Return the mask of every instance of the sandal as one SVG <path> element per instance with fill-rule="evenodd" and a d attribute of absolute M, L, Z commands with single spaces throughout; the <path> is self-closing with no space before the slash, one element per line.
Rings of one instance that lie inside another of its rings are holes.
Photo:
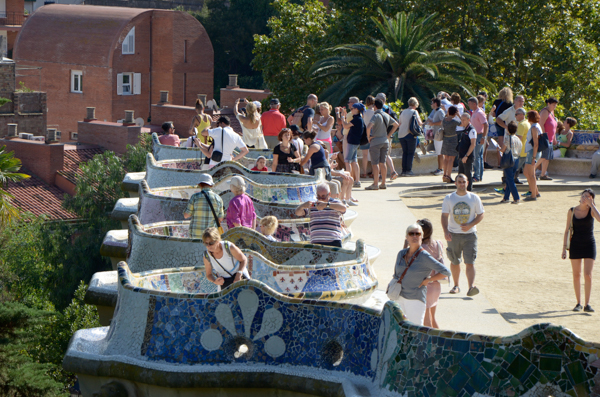
<path fill-rule="evenodd" d="M 384 184 L 380 184 L 379 187 L 379 189 L 384 190 L 386 189 L 386 185 Z"/>
<path fill-rule="evenodd" d="M 369 186 L 364 189 L 366 190 L 379 190 L 379 187 L 376 185 L 369 185 Z"/>
<path fill-rule="evenodd" d="M 459 287 L 455 285 L 449 292 L 451 294 L 455 294 L 460 293 L 460 289 Z"/>
<path fill-rule="evenodd" d="M 361 174 L 360 177 L 362 179 L 367 179 L 368 178 L 367 174 Z"/>
<path fill-rule="evenodd" d="M 393 180 L 397 179 L 398 177 L 398 173 L 394 171 L 391 175 L 390 179 Z"/>

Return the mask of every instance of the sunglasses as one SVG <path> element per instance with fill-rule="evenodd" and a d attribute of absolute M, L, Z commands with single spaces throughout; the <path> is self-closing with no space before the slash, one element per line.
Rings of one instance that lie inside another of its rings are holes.
<path fill-rule="evenodd" d="M 421 232 L 409 232 L 408 235 L 411 236 L 421 236 Z"/>
<path fill-rule="evenodd" d="M 204 244 L 207 246 L 212 246 L 216 244 L 217 242 L 218 241 L 214 241 L 210 242 L 205 242 Z"/>
<path fill-rule="evenodd" d="M 317 195 L 317 199 L 321 200 L 325 200 L 329 198 L 327 197 L 330 195 L 323 195 L 325 196 Z"/>

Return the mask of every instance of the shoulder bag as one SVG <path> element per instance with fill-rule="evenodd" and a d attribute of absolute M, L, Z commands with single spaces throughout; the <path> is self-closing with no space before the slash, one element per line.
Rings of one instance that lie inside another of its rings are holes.
<path fill-rule="evenodd" d="M 224 268 L 222 264 L 207 250 L 204 253 L 205 258 L 206 258 L 210 261 L 209 255 L 218 265 L 221 269 L 231 277 L 235 277 L 234 275 Z M 232 262 L 232 268 L 235 268 L 235 264 L 230 250 L 229 243 L 230 242 L 224 241 L 223 240 L 224 246 L 226 251 L 230 257 Z M 242 275 L 241 280 L 245 280 L 243 279 L 249 280 L 250 278 L 246 268 L 242 271 Z"/>
<path fill-rule="evenodd" d="M 500 164 L 500 168 L 504 169 L 513 168 L 514 166 L 514 160 L 512 152 L 512 137 L 515 135 L 511 136 L 510 135 L 508 136 L 509 142 L 509 150 L 504 152 L 502 155 Z"/>
<path fill-rule="evenodd" d="M 412 135 L 416 137 L 420 137 L 424 136 L 423 131 L 421 127 L 418 122 L 418 112 L 415 110 L 412 115 L 411 122 L 409 126 L 409 130 Z"/>
<path fill-rule="evenodd" d="M 573 230 L 574 226 L 573 227 L 574 210 L 574 206 L 571 210 L 572 214 L 566 243 L 566 250 L 570 250 L 570 245 L 573 234 Z"/>
<path fill-rule="evenodd" d="M 541 152 L 548 149 L 549 147 L 549 139 L 547 133 L 543 133 L 539 135 L 538 136 L 538 152 Z M 533 146 L 534 146 L 534 142 L 533 137 L 532 137 L 530 141 L 528 142 Z M 533 131 L 532 130 L 532 135 L 533 135 Z"/>
<path fill-rule="evenodd" d="M 423 250 L 421 246 L 408 263 L 406 268 L 399 279 L 395 273 L 394 276 L 389 283 L 387 288 L 386 293 L 389 299 L 396 301 L 399 299 L 402 288 L 402 282 L 408 270 L 418 256 Z"/>
<path fill-rule="evenodd" d="M 213 150 L 212 157 L 211 155 L 211 160 L 217 163 L 221 162 L 223 155 L 223 151 L 222 153 L 223 148 L 224 130 L 221 126 L 222 133 L 221 146 L 221 151 L 219 151 Z"/>
<path fill-rule="evenodd" d="M 209 205 L 218 229 L 220 234 L 223 234 L 224 232 L 223 228 L 222 228 L 218 217 L 217 216 L 211 201 L 208 196 L 208 194 L 204 191 L 202 191 L 202 193 L 205 197 Z"/>

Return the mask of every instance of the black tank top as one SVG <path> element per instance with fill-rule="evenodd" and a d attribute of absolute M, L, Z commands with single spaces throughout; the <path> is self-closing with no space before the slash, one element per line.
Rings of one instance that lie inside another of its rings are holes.
<path fill-rule="evenodd" d="M 587 215 L 583 218 L 579 219 L 575 216 L 573 216 L 573 239 L 577 239 L 578 242 L 593 242 L 594 240 L 593 227 L 594 229 L 594 219 L 591 214 L 591 208 L 590 208 Z"/>

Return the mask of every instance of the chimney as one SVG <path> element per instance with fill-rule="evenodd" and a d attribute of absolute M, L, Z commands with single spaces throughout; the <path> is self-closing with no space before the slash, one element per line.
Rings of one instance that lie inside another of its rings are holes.
<path fill-rule="evenodd" d="M 57 129 L 55 128 L 49 128 L 48 130 L 47 128 L 46 141 L 47 145 L 49 143 L 57 142 L 56 136 L 57 132 Z"/>
<path fill-rule="evenodd" d="M 168 103 L 168 101 L 169 91 L 162 91 L 161 89 L 160 94 L 160 103 Z"/>
<path fill-rule="evenodd" d="M 135 124 L 134 121 L 134 110 L 125 110 L 125 118 L 123 122 L 123 125 L 130 125 Z"/>
<path fill-rule="evenodd" d="M 206 106 L 206 101 L 207 95 L 205 94 L 197 94 L 197 98 L 201 101 L 204 106 Z"/>
<path fill-rule="evenodd" d="M 239 88 L 238 83 L 238 75 L 236 74 L 230 74 L 229 77 L 229 84 L 226 88 L 230 89 Z"/>
<path fill-rule="evenodd" d="M 18 124 L 9 124 L 11 123 L 7 124 L 8 128 L 7 138 L 14 138 L 18 136 L 17 128 Z"/>
<path fill-rule="evenodd" d="M 84 122 L 89 122 L 95 120 L 96 120 L 95 113 L 95 107 L 87 107 L 86 110 L 86 117 L 84 120 Z"/>

